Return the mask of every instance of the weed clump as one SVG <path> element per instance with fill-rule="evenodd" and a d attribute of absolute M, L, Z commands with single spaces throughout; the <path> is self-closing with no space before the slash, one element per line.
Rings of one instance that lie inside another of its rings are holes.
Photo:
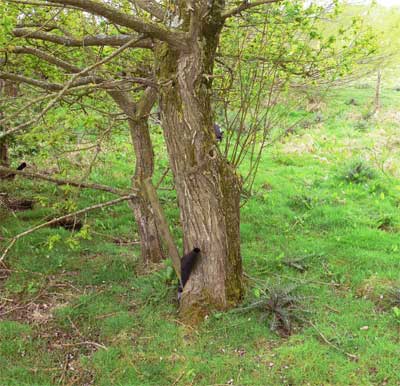
<path fill-rule="evenodd" d="M 357 89 L 367 89 L 372 88 L 372 85 L 368 83 L 358 83 L 360 84 L 356 84 L 355 87 Z"/>
<path fill-rule="evenodd" d="M 309 195 L 305 194 L 298 194 L 293 196 L 292 196 L 290 200 L 290 205 L 293 209 L 308 210 L 312 209 L 314 207 L 317 202 L 317 200 L 313 197 Z"/>
<path fill-rule="evenodd" d="M 399 324 L 400 324 L 400 287 L 394 287 L 390 289 L 388 294 L 389 304 L 393 313 L 393 315 Z"/>
<path fill-rule="evenodd" d="M 361 132 L 365 132 L 369 129 L 369 125 L 367 121 L 363 119 L 358 121 L 357 121 L 354 126 L 354 129 L 357 131 Z"/>
<path fill-rule="evenodd" d="M 324 202 L 317 197 L 312 196 L 306 193 L 299 193 L 301 194 L 296 194 L 290 198 L 289 204 L 291 208 L 295 209 L 304 210 L 309 210 L 323 203 Z"/>
<path fill-rule="evenodd" d="M 377 174 L 375 170 L 365 161 L 361 159 L 357 160 L 352 160 L 344 169 L 341 177 L 348 182 L 357 183 L 362 183 L 372 179 L 376 178 Z"/>
<path fill-rule="evenodd" d="M 298 285 L 287 285 L 277 284 L 263 289 L 256 288 L 254 292 L 258 300 L 243 308 L 236 309 L 240 312 L 254 310 L 261 312 L 261 321 L 269 320 L 270 329 L 282 337 L 290 336 L 293 332 L 296 324 L 298 324 L 304 320 L 303 316 L 305 311 L 305 307 L 303 303 L 305 297 L 298 295 Z"/>
<path fill-rule="evenodd" d="M 380 216 L 377 221 L 377 228 L 380 230 L 388 232 L 395 231 L 396 229 L 396 224 L 394 219 L 392 215 L 390 214 L 385 214 L 381 216 Z"/>
<path fill-rule="evenodd" d="M 389 290 L 388 295 L 390 306 L 400 308 L 400 287 L 394 287 Z"/>

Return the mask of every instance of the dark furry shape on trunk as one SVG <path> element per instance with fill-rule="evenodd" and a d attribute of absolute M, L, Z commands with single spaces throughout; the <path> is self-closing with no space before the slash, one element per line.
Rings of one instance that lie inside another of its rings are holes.
<path fill-rule="evenodd" d="M 220 126 L 216 123 L 214 123 L 214 132 L 217 142 L 221 142 L 223 138 L 223 132 Z"/>
<path fill-rule="evenodd" d="M 26 162 L 22 162 L 17 168 L 16 170 L 20 171 L 26 168 L 27 166 Z"/>
<path fill-rule="evenodd" d="M 200 255 L 200 249 L 196 247 L 192 251 L 185 255 L 181 258 L 181 283 L 179 283 L 178 292 L 178 299 L 179 299 L 185 285 L 189 279 L 192 271 Z"/>

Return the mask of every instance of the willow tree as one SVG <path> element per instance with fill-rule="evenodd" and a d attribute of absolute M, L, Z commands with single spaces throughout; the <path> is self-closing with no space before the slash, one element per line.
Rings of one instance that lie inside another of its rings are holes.
<path fill-rule="evenodd" d="M 226 308 L 237 303 L 242 298 L 242 268 L 240 252 L 239 207 L 241 184 L 236 172 L 219 150 L 213 136 L 213 114 L 211 106 L 213 67 L 220 34 L 226 19 L 255 6 L 275 2 L 270 0 L 253 3 L 242 3 L 239 7 L 231 8 L 223 1 L 208 1 L 182 2 L 161 4 L 150 0 L 131 1 L 136 7 L 131 7 L 129 2 L 119 1 L 112 2 L 85 0 L 50 0 L 44 4 L 59 7 L 67 7 L 70 14 L 75 13 L 77 9 L 104 19 L 132 36 L 136 33 L 139 39 L 152 39 L 154 46 L 155 64 L 163 129 L 171 168 L 174 174 L 184 238 L 183 242 L 185 252 L 197 246 L 202 250 L 202 257 L 185 289 L 182 304 L 183 312 L 211 306 L 218 308 Z M 30 34 L 25 32 L 25 36 L 29 38 Z"/>
<path fill-rule="evenodd" d="M 261 0 L 252 2 L 244 1 L 238 4 L 234 1 L 212 0 L 181 1 L 127 0 L 98 1 L 88 0 L 47 0 L 41 3 L 30 3 L 33 8 L 32 20 L 36 11 L 55 7 L 64 19 L 80 13 L 85 24 L 89 21 L 86 15 L 91 15 L 96 22 L 105 20 L 110 27 L 108 33 L 101 38 L 108 42 L 126 39 L 136 43 L 150 41 L 154 56 L 154 65 L 163 129 L 171 168 L 173 172 L 178 199 L 183 235 L 184 253 L 197 246 L 202 250 L 202 256 L 185 288 L 181 304 L 183 313 L 196 312 L 212 307 L 223 309 L 239 303 L 243 293 L 242 278 L 242 265 L 240 253 L 240 204 L 241 182 L 234 165 L 228 161 L 227 152 L 222 153 L 216 143 L 213 133 L 212 89 L 214 77 L 214 66 L 221 33 L 228 18 L 239 16 L 246 19 L 246 13 L 252 11 L 262 14 L 273 7 L 275 13 L 283 13 L 296 23 L 304 18 L 302 11 L 306 8 L 302 1 Z M 46 27 L 53 22 L 50 20 L 42 26 L 27 23 L 26 28 L 15 30 L 15 34 L 30 39 L 44 37 Z M 96 36 L 88 35 L 84 25 L 80 30 L 82 44 L 90 44 Z M 281 71 L 296 70 L 296 66 L 277 60 Z M 62 38 L 69 42 L 70 38 L 59 27 L 53 41 Z M 311 12 L 305 26 L 312 26 L 318 17 Z M 291 50 L 290 43 L 283 39 L 278 50 Z M 295 30 L 292 36 L 297 37 Z M 29 0 L 23 4 L 30 4 Z"/>
<path fill-rule="evenodd" d="M 127 120 L 135 155 L 135 173 L 132 179 L 133 187 L 138 196 L 131 203 L 140 235 L 142 260 L 144 264 L 159 262 L 165 254 L 161 239 L 166 239 L 168 254 L 177 257 L 176 249 L 172 244 L 168 229 L 161 229 L 160 221 L 156 219 L 156 214 L 160 217 L 161 213 L 152 207 L 159 205 L 154 194 L 149 198 L 148 190 L 155 191 L 151 181 L 154 169 L 154 157 L 148 124 L 150 112 L 156 100 L 157 90 L 150 78 L 151 74 L 141 60 L 137 60 L 136 67 L 143 67 L 141 71 L 136 70 L 141 76 L 122 76 L 112 69 L 100 66 L 99 52 L 96 47 L 106 48 L 106 46 L 121 50 L 118 60 L 124 62 L 122 49 L 128 41 L 130 50 L 129 57 L 135 56 L 134 47 L 145 49 L 152 46 L 150 41 L 141 41 L 134 45 L 129 37 L 113 40 L 107 39 L 102 35 L 92 36 L 90 42 L 72 38 L 73 23 L 68 25 L 65 20 L 62 27 L 64 32 L 68 31 L 68 38 L 54 34 L 54 28 L 49 27 L 39 36 L 33 36 L 29 39 L 24 38 L 24 28 L 16 28 L 9 32 L 13 45 L 8 44 L 4 51 L 7 57 L 0 69 L 0 78 L 6 85 L 12 82 L 25 84 L 48 93 L 63 91 L 66 74 L 73 74 L 77 79 L 69 85 L 68 94 L 70 104 L 81 106 L 84 99 L 90 98 L 98 101 L 108 94 L 114 101 Z M 18 16 L 19 23 L 39 26 L 45 23 L 44 16 L 53 18 L 53 22 L 59 22 L 55 16 L 56 12 L 37 13 L 27 22 L 27 14 L 21 10 Z M 75 76 L 85 71 L 85 67 L 79 67 L 80 63 L 90 64 L 94 70 L 85 72 L 85 76 Z M 31 110 L 19 109 L 17 116 L 19 121 L 24 114 L 31 114 Z M 13 121 L 4 116 L 3 121 L 10 125 Z M 0 142 L 5 144 L 8 137 L 4 137 Z M 132 92 L 132 85 L 135 85 L 136 93 Z M 54 127 L 53 131 L 57 133 L 59 127 Z M 135 72 L 135 68 L 131 65 L 131 72 Z M 5 145 L 0 148 L 8 150 Z M 57 56 L 52 53 L 57 50 Z M 33 103 L 27 103 L 31 108 Z M 103 137 L 100 132 L 97 137 Z M 4 161 L 2 166 L 8 166 Z M 141 57 L 147 58 L 142 53 Z M 34 99 L 31 92 L 30 97 Z"/>

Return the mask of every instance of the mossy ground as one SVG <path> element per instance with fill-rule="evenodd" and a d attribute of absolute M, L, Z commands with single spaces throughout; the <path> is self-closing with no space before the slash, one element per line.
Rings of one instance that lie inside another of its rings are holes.
<path fill-rule="evenodd" d="M 271 331 L 268 320 L 262 321 L 258 312 L 241 313 L 233 312 L 212 314 L 196 327 L 182 324 L 177 315 L 176 288 L 168 262 L 138 275 L 138 257 L 137 232 L 129 207 L 125 204 L 88 214 L 85 220 L 90 227 L 89 238 L 84 234 L 78 239 L 68 231 L 46 228 L 18 241 L 6 259 L 9 270 L 0 269 L 0 385 L 8 385 L 196 385 L 400 385 L 400 320 L 386 300 L 390 289 L 400 287 L 400 130 L 400 94 L 387 88 L 383 92 L 383 108 L 377 116 L 366 117 L 375 90 L 368 88 L 350 88 L 336 92 L 327 99 L 321 122 L 313 122 L 313 112 L 306 115 L 312 123 L 274 144 L 265 154 L 256 180 L 254 193 L 242 210 L 241 236 L 243 261 L 247 279 L 246 304 L 255 299 L 264 284 L 296 285 L 303 296 L 306 314 L 291 336 L 283 338 Z M 50 204 L 71 198 L 71 192 L 41 183 L 17 179 L 3 188 L 20 196 L 33 196 L 43 201 L 32 211 L 0 214 L 1 237 L 7 238 L 40 222 L 51 213 Z M 102 154 L 104 165 L 112 162 L 114 167 L 105 166 L 95 177 L 97 181 L 121 187 L 128 187 L 133 162 L 128 145 L 122 144 L 125 152 Z M 171 179 L 167 177 L 160 192 L 163 205 L 178 239 L 178 214 Z M 112 198 L 109 194 L 87 191 L 73 194 L 79 208 Z M 353 164 L 360 160 L 375 172 L 357 180 L 345 178 Z M 303 269 L 286 264 L 289 259 L 300 261 Z M 346 104 L 352 97 L 358 105 Z"/>

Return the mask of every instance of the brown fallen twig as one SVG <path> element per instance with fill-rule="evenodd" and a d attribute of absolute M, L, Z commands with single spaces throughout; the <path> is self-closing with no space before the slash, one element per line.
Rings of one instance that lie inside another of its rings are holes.
<path fill-rule="evenodd" d="M 323 341 L 324 342 L 328 345 L 341 353 L 346 355 L 349 359 L 356 361 L 358 361 L 359 357 L 357 355 L 350 353 L 347 352 L 341 349 L 341 348 L 334 344 L 326 338 L 324 334 L 310 321 L 307 322 L 314 328 L 314 329 L 319 335 Z"/>
<path fill-rule="evenodd" d="M 76 187 L 81 188 L 91 189 L 104 191 L 118 195 L 123 195 L 128 193 L 122 190 L 118 189 L 108 186 L 95 183 L 87 183 L 64 179 L 53 178 L 41 173 L 37 173 L 26 171 L 19 171 L 11 168 L 7 168 L 0 165 L 0 173 L 3 172 L 13 173 L 13 174 L 22 176 L 28 178 L 40 179 L 46 181 L 53 183 L 57 185 L 68 185 Z"/>
<path fill-rule="evenodd" d="M 3 264 L 4 259 L 17 240 L 38 230 L 44 227 L 49 226 L 60 221 L 86 213 L 93 210 L 115 205 L 121 202 L 137 198 L 137 194 L 129 194 L 116 199 L 98 204 L 93 205 L 69 214 L 59 217 L 38 225 L 23 232 L 13 237 L 9 245 L 5 249 L 3 253 L 0 258 L 0 264 Z"/>
<path fill-rule="evenodd" d="M 53 344 L 54 347 L 69 347 L 81 345 L 89 345 L 94 346 L 98 348 L 101 348 L 107 350 L 109 349 L 105 346 L 99 343 L 90 341 L 82 341 L 84 342 L 68 343 Z"/>

